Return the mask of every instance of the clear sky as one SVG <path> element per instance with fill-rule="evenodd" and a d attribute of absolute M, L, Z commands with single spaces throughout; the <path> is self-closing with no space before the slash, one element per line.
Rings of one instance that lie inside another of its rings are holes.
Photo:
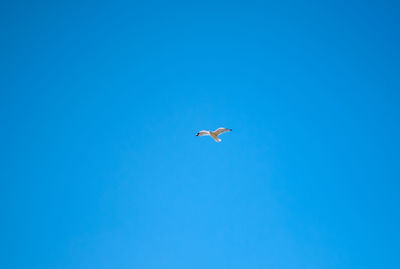
<path fill-rule="evenodd" d="M 400 268 L 399 244 L 400 138 L 400 5 L 395 1 L 111 1 L 3 1 L 0 5 L 0 104 L 1 126 L 0 138 L 1 268 L 66 269 L 94 268 L 187 269 L 374 268 Z M 231 133 L 223 134 L 221 144 L 208 137 L 195 137 L 196 131 L 221 127 L 233 128 Z"/>

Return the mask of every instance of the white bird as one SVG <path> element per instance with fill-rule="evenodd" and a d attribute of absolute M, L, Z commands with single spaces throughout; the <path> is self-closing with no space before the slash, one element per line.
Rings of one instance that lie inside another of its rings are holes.
<path fill-rule="evenodd" d="M 212 137 L 216 142 L 220 142 L 222 140 L 218 138 L 218 134 L 219 135 L 223 133 L 232 131 L 232 129 L 229 129 L 221 127 L 222 128 L 219 128 L 214 131 L 206 131 L 204 130 L 197 133 L 196 136 L 208 136 L 208 135 Z"/>

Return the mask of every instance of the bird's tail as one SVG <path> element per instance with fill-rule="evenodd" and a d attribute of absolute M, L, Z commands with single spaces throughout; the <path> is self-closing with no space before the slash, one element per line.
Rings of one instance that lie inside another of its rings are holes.
<path fill-rule="evenodd" d="M 222 140 L 217 137 L 213 137 L 213 138 L 216 142 L 220 142 Z"/>

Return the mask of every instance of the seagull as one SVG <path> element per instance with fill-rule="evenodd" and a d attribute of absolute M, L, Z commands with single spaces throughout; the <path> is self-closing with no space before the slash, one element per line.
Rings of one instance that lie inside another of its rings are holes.
<path fill-rule="evenodd" d="M 208 136 L 208 135 L 212 137 L 216 142 L 220 142 L 222 140 L 218 138 L 218 134 L 219 135 L 223 133 L 232 131 L 232 129 L 229 129 L 221 127 L 213 131 L 206 131 L 204 130 L 197 133 L 196 136 Z"/>

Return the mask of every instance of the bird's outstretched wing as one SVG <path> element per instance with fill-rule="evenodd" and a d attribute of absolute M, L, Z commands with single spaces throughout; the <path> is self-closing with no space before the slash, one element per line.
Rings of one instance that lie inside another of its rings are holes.
<path fill-rule="evenodd" d="M 226 132 L 232 131 L 232 129 L 229 129 L 221 127 L 221 128 L 216 129 L 213 133 L 218 136 L 219 135 Z"/>
<path fill-rule="evenodd" d="M 205 130 L 199 132 L 195 135 L 198 136 L 205 136 L 210 135 L 210 132 L 208 131 L 203 131 Z"/>

